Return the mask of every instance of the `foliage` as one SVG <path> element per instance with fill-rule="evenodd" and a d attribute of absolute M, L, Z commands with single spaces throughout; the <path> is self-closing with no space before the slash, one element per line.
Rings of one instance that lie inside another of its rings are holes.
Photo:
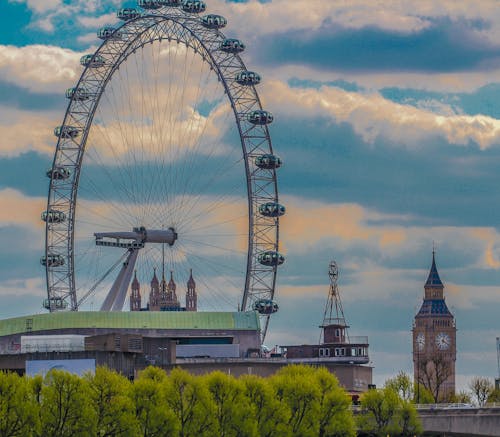
<path fill-rule="evenodd" d="M 265 437 L 269 437 L 278 436 L 287 437 L 291 435 L 291 429 L 289 424 L 290 416 L 290 411 L 286 405 L 277 399 L 275 391 L 265 379 L 254 375 L 248 375 L 241 378 L 245 388 L 245 393 L 255 411 L 255 417 L 260 436 Z"/>
<path fill-rule="evenodd" d="M 214 427 L 215 405 L 210 398 L 210 395 L 206 387 L 200 380 L 183 370 L 176 368 L 171 373 L 169 377 L 165 379 L 163 387 L 165 391 L 165 398 L 168 406 L 174 414 L 179 424 L 179 437 L 198 436 L 210 436 L 215 434 Z"/>
<path fill-rule="evenodd" d="M 133 403 L 135 406 L 135 416 L 139 424 L 140 431 L 140 435 L 144 437 L 154 437 L 168 435 L 176 435 L 178 431 L 178 423 L 173 412 L 165 408 L 166 400 L 160 384 L 166 379 L 166 374 L 160 369 L 148 368 L 140 374 L 140 377 L 134 383 L 130 392 Z"/>
<path fill-rule="evenodd" d="M 132 436 L 137 435 L 138 429 L 138 424 L 135 414 L 134 405 L 130 397 L 131 383 L 124 377 L 104 367 L 98 367 L 94 375 L 87 375 L 90 389 L 90 397 L 97 419 L 96 428 L 97 430 L 96 435 L 100 437 L 127 436 Z"/>
<path fill-rule="evenodd" d="M 320 407 L 319 403 L 320 391 L 317 384 L 311 383 L 314 371 L 314 369 L 308 366 L 289 366 L 281 368 L 270 380 L 275 389 L 278 400 L 288 406 L 291 414 L 290 423 L 292 435 L 304 437 L 311 436 L 317 436 L 319 432 L 319 420 Z"/>
<path fill-rule="evenodd" d="M 488 403 L 491 403 L 496 402 L 496 403 L 500 402 L 500 389 L 494 389 L 490 394 L 487 400 Z"/>
<path fill-rule="evenodd" d="M 352 437 L 356 435 L 355 424 L 350 406 L 350 398 L 339 384 L 337 378 L 325 369 L 305 366 L 287 366 L 268 379 L 248 374 L 238 379 L 220 372 L 215 372 L 202 376 L 195 376 L 176 368 L 168 376 L 161 368 L 146 368 L 133 383 L 124 377 L 106 368 L 98 367 L 94 375 L 88 374 L 83 377 L 54 369 L 44 377 L 21 377 L 11 373 L 0 373 L 0 436 L 39 437 L 91 436 L 106 437 L 152 437 L 161 436 L 184 437 L 246 437 L 297 436 Z M 413 418 L 410 410 L 407 415 L 398 415 L 399 428 L 411 429 Z"/>
<path fill-rule="evenodd" d="M 40 394 L 40 411 L 42 430 L 41 436 L 64 437 L 84 436 L 95 435 L 96 427 L 96 415 L 94 410 L 91 405 L 89 389 L 89 385 L 86 380 L 67 372 L 58 370 L 51 370 L 44 379 Z"/>
<path fill-rule="evenodd" d="M 215 419 L 217 427 L 217 435 L 221 437 L 232 437 L 257 436 L 257 423 L 255 419 L 255 414 L 251 414 L 253 409 L 248 399 L 244 394 L 244 386 L 242 382 L 221 372 L 216 371 L 204 377 L 204 381 L 210 393 L 211 398 L 215 405 Z"/>
<path fill-rule="evenodd" d="M 472 404 L 472 399 L 471 394 L 466 391 L 462 390 L 454 395 L 450 400 L 451 402 L 456 403 L 461 403 Z"/>
<path fill-rule="evenodd" d="M 372 436 L 401 435 L 417 435 L 422 432 L 422 428 L 414 404 L 408 401 L 401 399 L 396 391 L 388 386 L 383 389 L 375 390 L 377 389 L 370 390 L 361 397 L 361 413 L 358 417 L 358 424 L 361 431 L 366 434 Z"/>
<path fill-rule="evenodd" d="M 400 398 L 406 401 L 411 401 L 414 397 L 414 385 L 412 379 L 408 374 L 401 370 L 395 377 L 388 379 L 385 383 L 385 387 L 391 388 L 393 390 L 398 394 Z"/>
<path fill-rule="evenodd" d="M 485 377 L 481 377 L 477 376 L 477 377 L 472 378 L 468 385 L 468 386 L 472 393 L 476 401 L 479 406 L 483 406 L 486 402 L 489 396 L 494 390 L 494 386 L 493 382 L 489 379 Z"/>
<path fill-rule="evenodd" d="M 435 403 L 434 397 L 433 396 L 431 392 L 425 387 L 421 384 L 417 384 L 415 387 L 414 392 L 414 402 L 418 404 L 430 404 Z"/>
<path fill-rule="evenodd" d="M 14 373 L 10 373 L 0 372 L 0 435 L 6 437 L 20 437 L 37 435 L 40 426 L 38 413 L 39 409 L 31 388 L 30 382 Z"/>
<path fill-rule="evenodd" d="M 325 368 L 320 368 L 314 374 L 314 378 L 320 392 L 319 403 L 319 437 L 347 437 L 356 436 L 354 420 L 350 407 L 351 403 L 351 399 L 339 385 L 338 379 Z"/>

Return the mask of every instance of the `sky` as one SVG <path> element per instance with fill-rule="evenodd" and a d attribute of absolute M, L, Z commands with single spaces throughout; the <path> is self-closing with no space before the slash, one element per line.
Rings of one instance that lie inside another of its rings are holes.
<path fill-rule="evenodd" d="M 499 202 L 500 126 L 500 9 L 496 0 L 390 1 L 355 0 L 349 1 L 294 0 L 250 1 L 208 0 L 206 12 L 222 14 L 229 20 L 225 35 L 242 39 L 248 47 L 243 55 L 246 65 L 264 78 L 257 90 L 265 108 L 273 112 L 275 119 L 270 129 L 274 148 L 285 164 L 279 171 L 280 200 L 288 209 L 281 221 L 281 249 L 287 260 L 279 270 L 276 298 L 281 310 L 273 316 L 266 341 L 267 345 L 317 342 L 329 285 L 328 266 L 332 259 L 340 266 L 339 286 L 351 335 L 368 335 L 375 382 L 379 385 L 399 371 L 412 372 L 412 320 L 421 303 L 434 245 L 438 270 L 445 287 L 446 302 L 457 321 L 457 385 L 463 389 L 474 375 L 497 377 L 495 338 L 500 335 L 500 206 Z M 80 76 L 79 56 L 96 50 L 99 44 L 94 32 L 105 23 L 116 23 L 115 11 L 123 3 L 113 0 L 0 0 L 0 243 L 0 318 L 43 312 L 40 301 L 45 297 L 44 272 L 37 261 L 43 251 L 44 225 L 39 219 L 47 193 L 46 169 L 51 165 L 55 144 L 51 129 L 60 123 L 67 105 L 64 93 Z"/>

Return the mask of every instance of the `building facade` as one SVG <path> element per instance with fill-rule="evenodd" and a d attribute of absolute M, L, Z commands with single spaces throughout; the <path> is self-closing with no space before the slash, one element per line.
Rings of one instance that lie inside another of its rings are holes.
<path fill-rule="evenodd" d="M 439 276 L 435 260 L 435 252 L 433 252 L 432 263 L 428 277 L 424 287 L 424 296 L 422 304 L 414 319 L 412 334 L 413 346 L 414 380 L 427 389 L 432 393 L 436 401 L 446 401 L 455 393 L 456 330 L 456 326 L 454 317 L 447 307 L 444 294 L 444 286 Z"/>

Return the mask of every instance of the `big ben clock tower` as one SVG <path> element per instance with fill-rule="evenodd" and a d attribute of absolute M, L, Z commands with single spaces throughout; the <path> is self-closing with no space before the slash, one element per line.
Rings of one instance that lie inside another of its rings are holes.
<path fill-rule="evenodd" d="M 424 299 L 421 307 L 414 319 L 413 330 L 413 348 L 414 380 L 431 392 L 436 402 L 449 399 L 455 392 L 456 331 L 455 321 L 445 302 L 444 293 L 444 286 L 439 276 L 435 261 L 435 253 L 433 250 L 432 265 L 424 289 Z"/>

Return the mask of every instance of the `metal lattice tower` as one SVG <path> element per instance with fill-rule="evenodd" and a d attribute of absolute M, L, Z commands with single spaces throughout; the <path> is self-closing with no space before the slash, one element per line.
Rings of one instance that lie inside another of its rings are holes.
<path fill-rule="evenodd" d="M 329 265 L 329 270 L 328 272 L 330 280 L 330 285 L 327 302 L 325 306 L 322 325 L 319 327 L 323 328 L 332 325 L 337 325 L 346 329 L 346 336 L 348 326 L 346 322 L 337 282 L 338 280 L 339 272 L 338 267 L 335 261 L 331 261 Z"/>

